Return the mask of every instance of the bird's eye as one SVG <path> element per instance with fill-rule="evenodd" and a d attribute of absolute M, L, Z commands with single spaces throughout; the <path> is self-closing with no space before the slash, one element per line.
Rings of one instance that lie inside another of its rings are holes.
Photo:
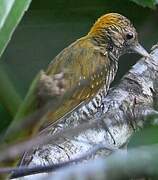
<path fill-rule="evenodd" d="M 129 32 L 131 33 L 127 33 L 126 35 L 126 39 L 129 40 L 133 38 L 134 37 L 133 33 Z"/>

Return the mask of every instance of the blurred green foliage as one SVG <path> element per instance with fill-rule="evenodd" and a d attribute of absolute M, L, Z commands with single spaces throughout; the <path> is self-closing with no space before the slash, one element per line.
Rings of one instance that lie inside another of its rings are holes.
<path fill-rule="evenodd" d="M 144 7 L 156 8 L 155 7 L 157 3 L 158 5 L 158 1 L 156 0 L 131 0 L 134 2 Z"/>
<path fill-rule="evenodd" d="M 14 31 L 16 27 L 21 19 L 21 18 L 27 9 L 31 1 L 32 0 L 19 0 L 21 1 L 15 0 L 1 0 L 0 3 L 0 37 L 0 55 L 2 55 L 2 54 Z"/>
<path fill-rule="evenodd" d="M 128 148 L 132 148 L 140 146 L 150 145 L 154 144 L 158 144 L 158 126 L 149 126 L 147 127 L 146 127 L 140 130 L 133 134 L 133 135 L 128 145 Z"/>
<path fill-rule="evenodd" d="M 0 56 L 1 56 L 10 40 L 13 33 L 15 29 L 29 5 L 31 1 L 32 0 L 19 0 L 21 1 L 15 0 L 0 0 Z M 13 84 L 8 77 L 8 75 L 3 67 L 1 63 L 0 70 L 0 86 L 1 84 L 0 93 L 0 101 L 1 105 L 5 106 L 3 108 L 0 107 L 0 129 L 3 129 L 9 122 L 8 116 L 5 115 L 4 112 L 13 116 L 15 115 L 17 110 L 21 103 L 21 100 L 19 95 L 15 89 L 13 85 Z M 5 112 L 4 110 L 3 112 L 4 108 L 5 107 Z"/>

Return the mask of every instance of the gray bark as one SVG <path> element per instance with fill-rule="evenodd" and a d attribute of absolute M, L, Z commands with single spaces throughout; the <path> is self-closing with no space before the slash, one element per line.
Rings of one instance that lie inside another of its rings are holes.
<path fill-rule="evenodd" d="M 96 114 L 94 114 L 92 118 L 83 121 L 82 118 L 75 119 L 75 113 L 70 113 L 65 117 L 61 119 L 58 123 L 46 130 L 50 133 L 54 134 L 61 131 L 66 128 L 76 127 L 80 124 L 90 122 L 95 118 L 101 123 L 100 127 L 92 128 L 75 135 L 64 135 L 58 140 L 52 143 L 44 145 L 26 153 L 21 164 L 30 166 L 37 165 L 42 165 L 55 164 L 71 160 L 76 158 L 86 153 L 94 147 L 95 145 L 100 144 L 105 145 L 104 149 L 98 151 L 89 158 L 94 159 L 98 157 L 107 156 L 113 151 L 108 150 L 106 147 L 111 147 L 111 149 L 120 149 L 125 147 L 134 131 L 142 127 L 146 116 L 154 113 L 154 110 L 158 94 L 158 85 L 157 81 L 158 77 L 158 46 L 156 46 L 152 49 L 151 58 L 141 58 L 132 68 L 122 79 L 120 83 L 115 87 L 110 89 L 100 108 Z M 45 129 L 42 133 L 46 133 Z M 35 175 L 32 177 L 40 177 Z M 80 107 L 77 108 L 78 112 Z"/>
<path fill-rule="evenodd" d="M 60 170 L 55 173 L 43 174 L 29 176 L 29 180 L 42 179 L 52 180 L 75 180 L 73 179 L 80 180 L 119 180 L 135 178 L 138 179 L 144 179 L 144 177 L 154 177 L 156 180 L 158 176 L 158 145 L 154 145 L 149 147 L 146 146 L 131 150 L 130 149 L 128 153 L 124 153 L 124 151 L 119 151 L 110 156 L 105 159 L 101 158 L 103 159 L 98 158 L 97 160 L 91 160 L 84 164 L 73 165 L 74 166 L 64 168 Z"/>

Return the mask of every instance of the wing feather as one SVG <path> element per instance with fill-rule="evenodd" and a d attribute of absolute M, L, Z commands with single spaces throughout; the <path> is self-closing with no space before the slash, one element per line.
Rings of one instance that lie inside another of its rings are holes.
<path fill-rule="evenodd" d="M 55 58 L 49 66 L 47 72 L 46 70 L 46 75 L 48 76 L 52 76 L 59 73 L 64 72 L 65 74 L 66 86 L 66 90 L 70 90 L 71 88 L 78 87 L 76 90 L 69 99 L 63 100 L 63 104 L 55 111 L 53 112 L 49 112 L 46 117 L 46 122 L 49 123 L 47 124 L 56 122 L 59 119 L 77 106 L 81 103 L 84 102 L 88 102 L 98 91 L 105 83 L 105 79 L 106 79 L 109 62 L 108 58 L 99 50 L 95 47 L 93 43 L 89 41 L 85 41 L 86 40 L 82 39 L 79 40 L 63 50 L 60 54 L 55 57 Z M 86 85 L 79 89 L 80 85 L 80 81 L 83 80 L 88 80 L 88 85 Z"/>

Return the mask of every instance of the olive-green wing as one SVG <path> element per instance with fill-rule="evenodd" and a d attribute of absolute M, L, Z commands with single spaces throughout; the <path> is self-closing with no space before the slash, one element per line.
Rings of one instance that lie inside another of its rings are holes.
<path fill-rule="evenodd" d="M 81 40 L 80 40 L 70 46 L 62 51 L 54 60 L 49 66 L 47 72 L 45 73 L 49 76 L 52 76 L 59 73 L 64 72 L 65 72 L 66 88 L 66 90 L 69 90 L 75 87 L 75 91 L 74 91 L 69 99 L 63 100 L 63 102 L 61 106 L 55 111 L 51 111 L 47 114 L 45 126 L 47 126 L 47 124 L 56 122 L 57 120 L 66 114 L 77 106 L 82 102 L 85 101 L 89 101 L 98 91 L 104 84 L 105 82 L 105 78 L 107 75 L 108 66 L 109 66 L 108 58 L 104 55 L 98 50 L 95 47 L 92 43 Z M 80 88 L 82 79 L 83 80 L 87 80 L 88 83 L 84 85 Z"/>

